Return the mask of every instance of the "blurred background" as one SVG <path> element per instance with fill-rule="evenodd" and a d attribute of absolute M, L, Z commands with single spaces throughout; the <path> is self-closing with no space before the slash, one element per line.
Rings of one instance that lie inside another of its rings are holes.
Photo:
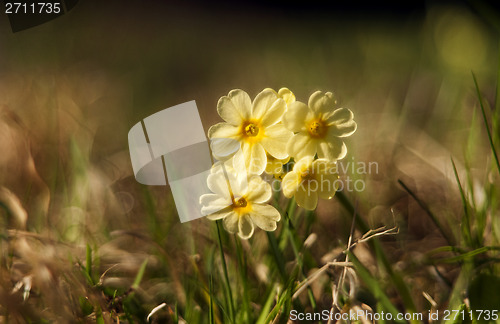
<path fill-rule="evenodd" d="M 189 322 L 206 322 L 207 304 L 199 286 L 208 285 L 208 275 L 220 262 L 214 251 L 217 245 L 215 225 L 206 218 L 180 225 L 169 187 L 147 187 L 135 182 L 129 158 L 127 133 L 135 123 L 159 110 L 195 99 L 205 130 L 221 119 L 216 112 L 217 99 L 238 87 L 253 97 L 263 89 L 287 87 L 304 103 L 315 90 L 335 92 L 339 106 L 353 110 L 359 130 L 346 141 L 349 151 L 346 162 L 377 162 L 377 173 L 352 175 L 367 183 L 363 192 L 344 192 L 371 228 L 399 226 L 399 235 L 382 240 L 392 266 L 403 274 L 419 311 L 430 309 L 427 292 L 439 307 L 447 305 L 461 268 L 455 264 L 435 268 L 426 263 L 426 252 L 449 243 L 415 199 L 397 183 L 400 179 L 439 217 L 448 236 L 460 236 L 463 205 L 451 162 L 452 157 L 471 205 L 486 212 L 485 222 L 474 227 L 484 230 L 480 246 L 499 244 L 498 193 L 499 175 L 495 168 L 472 74 L 476 77 L 493 137 L 498 146 L 499 110 L 495 105 L 499 64 L 499 12 L 492 2 L 411 2 L 399 5 L 354 3 L 337 5 L 319 1 L 299 5 L 276 1 L 251 3 L 171 1 L 80 1 L 69 13 L 42 25 L 13 33 L 6 15 L 0 14 L 0 186 L 2 244 L 0 311 L 3 320 L 26 321 L 26 317 L 61 322 L 71 319 L 113 321 L 124 314 L 141 323 L 154 306 L 164 302 Z M 304 241 L 313 232 L 317 238 L 310 250 L 308 272 L 325 263 L 323 259 L 347 243 L 352 217 L 336 199 L 321 202 L 314 216 L 298 210 L 297 230 Z M 249 297 L 252 303 L 246 319 L 237 322 L 253 322 L 259 316 L 275 276 L 265 233 L 257 233 L 249 242 L 240 242 L 248 260 L 249 280 L 255 283 Z M 331 286 L 327 275 L 314 293 L 319 306 L 331 307 Z M 237 261 L 234 255 L 235 239 L 224 233 L 231 279 L 237 283 Z M 357 254 L 374 275 L 384 277 L 368 247 Z M 144 260 L 148 260 L 144 278 L 129 306 L 117 297 L 128 298 Z M 386 291 L 399 310 L 405 307 L 395 291 Z M 283 247 L 285 257 L 295 258 L 288 247 Z M 158 316 L 171 320 L 165 307 Z M 223 313 L 216 318 L 225 323 Z"/>

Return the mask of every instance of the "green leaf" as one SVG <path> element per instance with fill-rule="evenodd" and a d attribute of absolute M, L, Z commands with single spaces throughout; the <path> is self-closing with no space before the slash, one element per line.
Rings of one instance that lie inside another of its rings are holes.
<path fill-rule="evenodd" d="M 80 307 L 83 316 L 87 316 L 91 314 L 93 311 L 93 306 L 88 299 L 88 298 L 81 296 L 80 295 L 79 300 Z"/>
<path fill-rule="evenodd" d="M 145 259 L 141 265 L 137 274 L 135 278 L 131 288 L 135 290 L 138 289 L 144 275 L 145 271 L 148 261 L 148 259 Z"/>

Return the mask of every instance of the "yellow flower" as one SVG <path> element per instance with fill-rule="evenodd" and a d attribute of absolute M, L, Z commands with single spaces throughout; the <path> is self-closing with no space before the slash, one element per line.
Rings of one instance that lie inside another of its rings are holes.
<path fill-rule="evenodd" d="M 249 173 L 254 174 L 262 174 L 266 166 L 266 151 L 270 155 L 279 159 L 283 159 L 287 157 L 286 146 L 288 140 L 293 134 L 283 126 L 280 122 L 286 108 L 286 104 L 284 100 L 278 97 L 276 93 L 270 89 L 266 89 L 259 93 L 252 103 L 250 98 L 247 93 L 242 90 L 237 89 L 229 92 L 228 96 L 220 98 L 217 108 L 218 113 L 226 121 L 212 126 L 208 132 L 209 139 L 218 138 L 231 138 L 240 142 L 242 151 L 245 158 L 245 165 Z"/>
<path fill-rule="evenodd" d="M 334 195 L 339 186 L 336 163 L 325 159 L 318 159 L 313 161 L 313 157 L 309 156 L 298 161 L 294 166 L 293 170 L 285 175 L 282 182 L 282 186 L 284 195 L 289 198 L 295 195 L 295 200 L 298 205 L 306 209 L 311 210 L 316 209 L 318 198 L 331 199 Z"/>
<path fill-rule="evenodd" d="M 266 203 L 271 197 L 271 186 L 267 183 L 259 176 L 253 175 L 248 178 L 243 174 L 236 172 L 228 163 L 224 163 L 225 173 L 222 169 L 222 163 L 214 164 L 214 169 L 220 168 L 213 172 L 208 176 L 207 182 L 209 189 L 214 193 L 210 194 L 205 194 L 200 197 L 200 203 L 202 206 L 202 214 L 207 215 L 207 219 L 214 220 L 222 219 L 224 227 L 229 233 L 237 233 L 243 239 L 248 239 L 253 235 L 255 226 L 267 231 L 274 231 L 277 226 L 276 222 L 280 221 L 280 214 L 277 209 Z"/>
<path fill-rule="evenodd" d="M 290 157 L 288 157 L 284 159 L 277 159 L 269 155 L 267 155 L 267 163 L 265 171 L 268 174 L 278 176 L 282 174 L 283 172 L 283 165 L 287 163 L 290 159 Z"/>
<path fill-rule="evenodd" d="M 334 161 L 344 158 L 347 152 L 347 148 L 341 138 L 352 135 L 356 131 L 357 125 L 353 118 L 353 114 L 349 109 L 341 108 L 334 110 L 336 102 L 331 92 L 324 93 L 319 90 L 310 96 L 308 105 L 298 101 L 291 104 L 283 118 L 283 122 L 286 128 L 296 133 L 287 144 L 287 150 L 290 156 L 293 156 L 297 160 L 307 156 L 313 156 L 317 153 L 319 158 L 323 158 Z"/>

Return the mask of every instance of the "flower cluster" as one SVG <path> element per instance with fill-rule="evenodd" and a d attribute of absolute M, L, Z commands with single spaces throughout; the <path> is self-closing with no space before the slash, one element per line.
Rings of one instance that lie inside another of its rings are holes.
<path fill-rule="evenodd" d="M 282 180 L 283 194 L 289 198 L 294 197 L 297 205 L 310 210 L 316 209 L 318 198 L 331 199 L 337 190 L 336 161 L 345 157 L 347 150 L 342 138 L 352 135 L 357 127 L 351 111 L 345 108 L 336 108 L 336 100 L 331 92 L 316 91 L 311 95 L 307 104 L 296 100 L 295 96 L 288 88 L 282 88 L 277 92 L 268 88 L 258 94 L 253 101 L 245 91 L 237 89 L 231 91 L 220 99 L 217 106 L 218 115 L 225 121 L 212 126 L 208 132 L 214 157 L 219 160 L 213 167 L 207 181 L 209 189 L 214 193 L 204 195 L 199 199 L 202 206 L 202 213 L 212 220 L 222 219 L 225 229 L 231 233 L 237 233 L 241 238 L 246 239 L 252 236 L 255 226 L 267 231 L 273 231 L 280 218 L 279 212 L 272 206 L 266 203 L 272 196 L 271 185 L 261 178 L 264 172 Z M 286 173 L 284 166 L 290 164 L 291 158 L 295 163 L 292 170 Z"/>

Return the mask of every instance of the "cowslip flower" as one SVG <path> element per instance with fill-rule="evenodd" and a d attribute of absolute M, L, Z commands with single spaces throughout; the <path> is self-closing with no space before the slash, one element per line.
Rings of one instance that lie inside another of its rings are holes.
<path fill-rule="evenodd" d="M 318 202 L 318 198 L 331 199 L 335 194 L 339 186 L 338 179 L 339 179 L 335 162 L 324 159 L 313 160 L 313 156 L 308 156 L 298 161 L 294 166 L 293 170 L 285 175 L 282 181 L 282 185 L 283 193 L 286 197 L 290 198 L 294 196 L 297 205 L 309 210 L 314 210 Z"/>
<path fill-rule="evenodd" d="M 286 108 L 286 104 L 284 100 L 278 97 L 276 93 L 270 89 L 266 89 L 259 93 L 252 102 L 248 94 L 244 90 L 236 89 L 229 92 L 229 94 L 220 98 L 217 106 L 217 110 L 219 114 L 225 122 L 219 123 L 211 127 L 208 132 L 209 139 L 218 138 L 229 138 L 234 139 L 240 142 L 242 152 L 245 158 L 245 165 L 249 173 L 258 175 L 262 174 L 266 166 L 266 152 L 270 155 L 281 160 L 289 156 L 286 151 L 286 145 L 289 139 L 293 134 L 283 126 L 280 122 Z"/>
<path fill-rule="evenodd" d="M 213 193 L 205 194 L 200 197 L 200 203 L 202 206 L 202 214 L 207 215 L 207 219 L 214 220 L 222 219 L 224 228 L 230 233 L 237 233 L 241 239 L 249 239 L 253 234 L 256 226 L 266 231 L 274 231 L 280 218 L 280 214 L 277 209 L 266 203 L 270 198 L 272 194 L 270 184 L 265 182 L 260 176 L 252 175 L 247 178 L 246 173 L 242 174 L 233 169 L 227 161 L 223 164 L 220 162 L 214 165 L 214 171 L 207 177 L 207 184 L 209 188 Z"/>
<path fill-rule="evenodd" d="M 336 102 L 331 92 L 324 93 L 320 91 L 317 91 L 310 96 L 308 105 L 298 101 L 291 104 L 283 118 L 283 122 L 286 128 L 296 133 L 287 143 L 287 150 L 290 156 L 293 156 L 297 160 L 307 156 L 315 156 L 316 153 L 319 158 L 323 158 L 334 161 L 344 158 L 347 152 L 346 146 L 342 139 L 344 137 L 350 136 L 356 131 L 357 125 L 353 118 L 353 114 L 351 110 L 344 108 L 335 109 Z"/>

